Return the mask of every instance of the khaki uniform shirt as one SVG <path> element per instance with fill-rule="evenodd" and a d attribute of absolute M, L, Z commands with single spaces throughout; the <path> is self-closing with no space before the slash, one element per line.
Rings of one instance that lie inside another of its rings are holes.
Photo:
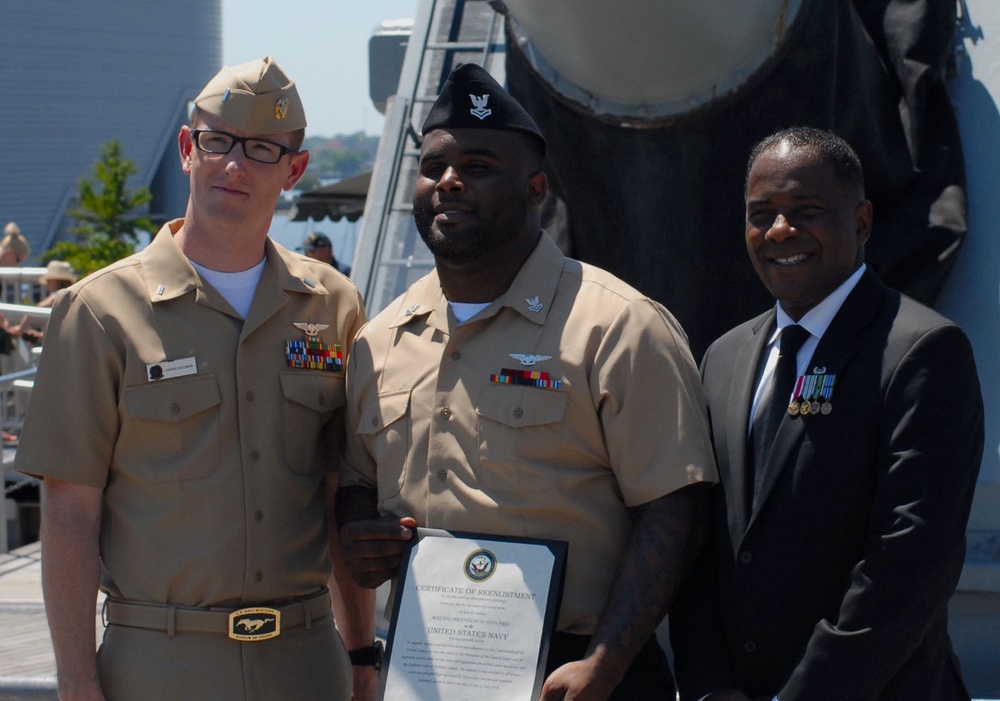
<path fill-rule="evenodd" d="M 691 483 L 717 479 L 698 371 L 680 326 L 665 309 L 604 271 L 565 257 L 545 234 L 505 295 L 461 325 L 450 311 L 435 271 L 424 277 L 361 330 L 350 359 L 348 401 L 349 431 L 340 483 L 377 487 L 380 511 L 415 518 L 419 526 L 569 541 L 567 572 L 558 630 L 591 635 L 607 600 L 632 530 L 628 507 L 644 504 Z M 536 371 L 533 387 L 510 379 Z"/>
<path fill-rule="evenodd" d="M 325 585 L 329 574 L 324 478 L 336 465 L 343 433 L 344 371 L 289 368 L 285 342 L 305 339 L 296 322 L 325 324 L 318 337 L 344 351 L 365 317 L 359 294 L 336 270 L 266 242 L 266 261 L 248 316 L 243 321 L 216 290 L 201 279 L 171 237 L 182 221 L 167 224 L 144 251 L 85 278 L 65 292 L 55 304 L 17 457 L 19 470 L 105 489 L 100 541 L 103 566 L 102 589 L 121 599 L 193 606 L 229 606 L 272 601 L 312 594 Z"/>

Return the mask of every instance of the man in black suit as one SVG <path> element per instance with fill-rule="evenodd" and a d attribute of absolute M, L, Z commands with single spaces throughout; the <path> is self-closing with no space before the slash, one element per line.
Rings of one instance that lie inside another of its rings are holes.
<path fill-rule="evenodd" d="M 841 138 L 817 129 L 795 128 L 776 133 L 756 146 L 750 156 L 746 184 L 746 244 L 757 274 L 778 302 L 776 308 L 728 332 L 709 348 L 701 364 L 720 479 L 714 502 L 714 540 L 671 614 L 671 633 L 682 700 L 943 701 L 969 699 L 947 631 L 947 605 L 963 567 L 965 529 L 983 449 L 983 406 L 970 343 L 960 329 L 937 313 L 884 286 L 864 262 L 864 247 L 872 228 L 872 206 L 865 198 L 862 170 L 855 152 Z M 802 346 L 778 358 L 793 325 L 804 328 Z M 788 389 L 779 388 L 787 366 Z"/>

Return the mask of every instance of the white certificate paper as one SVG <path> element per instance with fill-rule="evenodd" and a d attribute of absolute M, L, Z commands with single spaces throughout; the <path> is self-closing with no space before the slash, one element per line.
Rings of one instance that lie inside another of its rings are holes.
<path fill-rule="evenodd" d="M 555 622 L 565 565 L 566 543 L 559 541 L 527 540 L 486 535 L 418 529 L 414 544 L 407 553 L 399 577 L 383 673 L 382 698 L 388 701 L 534 701 L 540 694 L 551 632 Z"/>

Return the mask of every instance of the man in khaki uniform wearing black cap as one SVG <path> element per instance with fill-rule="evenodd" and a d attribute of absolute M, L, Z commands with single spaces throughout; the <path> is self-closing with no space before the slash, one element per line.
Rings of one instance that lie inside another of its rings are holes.
<path fill-rule="evenodd" d="M 345 579 L 331 579 L 343 642 L 333 625 L 328 584 L 331 558 L 339 558 L 334 527 L 328 528 L 343 426 L 344 368 L 349 342 L 365 318 L 360 295 L 341 273 L 274 244 L 267 235 L 277 197 L 295 184 L 307 167 L 308 153 L 300 150 L 306 121 L 294 83 L 268 58 L 221 70 L 196 99 L 191 124 L 178 133 L 181 164 L 192 188 L 185 218 L 167 223 L 144 251 L 91 275 L 65 291 L 54 306 L 18 457 L 19 469 L 44 477 L 42 541 L 44 594 L 56 655 L 61 699 L 256 701 L 350 699 L 353 676 L 346 648 L 373 644 L 372 597 Z M 94 651 L 94 604 L 98 586 L 107 593 L 107 627 L 99 652 Z M 375 670 L 358 668 L 357 699 L 373 698 Z"/>
<path fill-rule="evenodd" d="M 338 503 L 345 557 L 360 583 L 374 587 L 397 572 L 401 547 L 415 526 L 568 541 L 565 590 L 546 666 L 542 701 L 639 701 L 673 698 L 673 679 L 654 633 L 696 553 L 702 532 L 698 508 L 707 506 L 707 484 L 716 478 L 699 375 L 681 327 L 664 308 L 603 270 L 566 258 L 540 229 L 539 209 L 548 189 L 541 163 L 545 142 L 530 116 L 480 67 L 468 63 L 455 70 L 427 118 L 413 200 L 416 226 L 435 257 L 436 268 L 365 326 L 352 349 L 348 372 L 348 439 Z"/>

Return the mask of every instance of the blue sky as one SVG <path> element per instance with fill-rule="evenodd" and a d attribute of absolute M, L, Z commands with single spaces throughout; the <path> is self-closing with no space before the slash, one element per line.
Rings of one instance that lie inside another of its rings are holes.
<path fill-rule="evenodd" d="M 384 19 L 414 18 L 419 0 L 371 0 L 364 2 L 344 0 L 251 0 L 223 0 L 223 61 L 230 66 L 270 54 L 297 84 L 306 111 L 308 124 L 307 135 L 330 136 L 360 131 L 379 136 L 384 120 L 372 105 L 368 95 L 367 46 L 373 29 Z M 275 7 L 283 9 L 282 17 L 277 15 Z"/>

